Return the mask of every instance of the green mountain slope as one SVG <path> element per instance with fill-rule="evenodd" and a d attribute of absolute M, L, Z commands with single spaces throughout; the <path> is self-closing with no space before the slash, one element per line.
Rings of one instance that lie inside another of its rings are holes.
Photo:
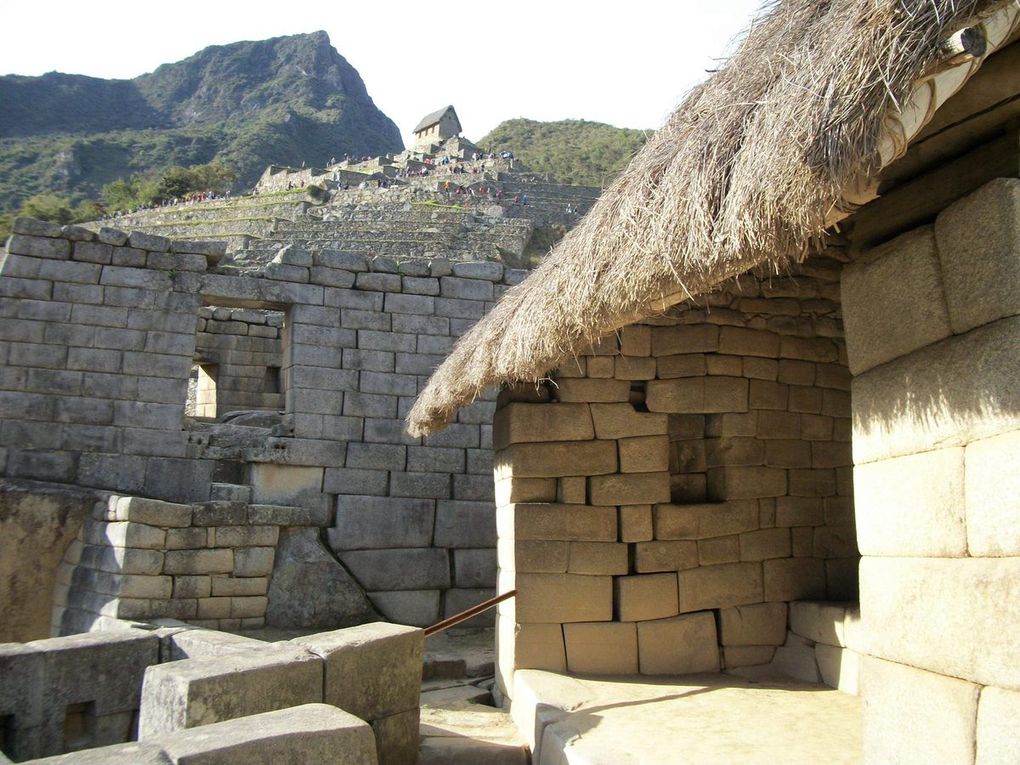
<path fill-rule="evenodd" d="M 542 122 L 521 118 L 503 122 L 478 142 L 479 146 L 492 151 L 510 150 L 527 165 L 539 172 L 548 173 L 560 182 L 583 185 L 603 186 L 622 170 L 646 139 L 646 131 L 614 127 L 606 124 L 581 120 L 568 120 L 553 122 Z"/>
<path fill-rule="evenodd" d="M 217 159 L 237 172 L 239 188 L 251 187 L 267 164 L 322 164 L 332 156 L 386 153 L 404 148 L 396 125 L 374 105 L 358 72 L 331 46 L 325 32 L 209 47 L 183 61 L 166 65 L 132 80 L 108 80 L 55 73 L 38 77 L 0 76 L 0 210 L 13 208 L 35 193 L 53 192 L 74 201 L 97 196 L 104 183 L 136 173 L 157 172 L 173 165 L 192 165 Z"/>

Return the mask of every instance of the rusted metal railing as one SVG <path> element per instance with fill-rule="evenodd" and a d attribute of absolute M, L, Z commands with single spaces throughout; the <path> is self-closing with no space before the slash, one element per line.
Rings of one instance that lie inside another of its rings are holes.
<path fill-rule="evenodd" d="M 455 615 L 447 618 L 425 629 L 425 636 L 427 637 L 452 627 L 464 621 L 480 614 L 502 602 L 516 596 L 516 590 L 511 590 L 478 604 Z"/>

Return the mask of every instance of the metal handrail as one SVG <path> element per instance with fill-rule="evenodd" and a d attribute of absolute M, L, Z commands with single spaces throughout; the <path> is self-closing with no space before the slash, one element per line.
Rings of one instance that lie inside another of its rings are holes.
<path fill-rule="evenodd" d="M 432 635 L 445 630 L 479 614 L 516 595 L 516 590 L 510 590 L 445 619 L 425 629 L 424 633 L 425 637 Z"/>

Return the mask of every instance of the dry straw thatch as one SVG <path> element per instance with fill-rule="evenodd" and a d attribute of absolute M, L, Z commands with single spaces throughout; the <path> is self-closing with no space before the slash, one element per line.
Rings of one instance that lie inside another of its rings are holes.
<path fill-rule="evenodd" d="M 738 52 L 711 78 L 692 91 L 582 220 L 525 281 L 508 291 L 494 309 L 461 339 L 431 379 L 408 416 L 408 431 L 419 436 L 442 428 L 458 410 L 494 383 L 537 380 L 565 359 L 581 354 L 597 339 L 678 299 L 676 295 L 694 296 L 760 263 L 778 268 L 805 255 L 844 206 L 844 194 L 880 168 L 878 146 L 884 116 L 909 97 L 913 84 L 945 55 L 941 43 L 979 13 L 1001 3 L 976 0 L 786 0 L 773 6 L 749 31 Z"/>

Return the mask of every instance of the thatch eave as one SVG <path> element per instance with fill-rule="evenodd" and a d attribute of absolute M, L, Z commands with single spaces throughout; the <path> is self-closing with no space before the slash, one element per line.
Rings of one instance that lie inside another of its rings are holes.
<path fill-rule="evenodd" d="M 525 281 L 509 290 L 497 305 L 464 336 L 434 374 L 408 417 L 408 431 L 419 436 L 442 428 L 458 410 L 494 384 L 535 380 L 619 327 L 657 313 L 683 299 L 705 293 L 724 280 L 764 264 L 777 270 L 806 254 L 827 228 L 876 195 L 878 171 L 900 156 L 938 107 L 964 84 L 983 59 L 960 49 L 958 31 L 976 25 L 987 43 L 986 58 L 1016 30 L 1020 8 L 1015 0 L 929 0 L 912 4 L 898 0 L 845 0 L 839 3 L 785 0 L 752 27 L 736 55 L 706 82 L 692 91 L 581 221 Z"/>

